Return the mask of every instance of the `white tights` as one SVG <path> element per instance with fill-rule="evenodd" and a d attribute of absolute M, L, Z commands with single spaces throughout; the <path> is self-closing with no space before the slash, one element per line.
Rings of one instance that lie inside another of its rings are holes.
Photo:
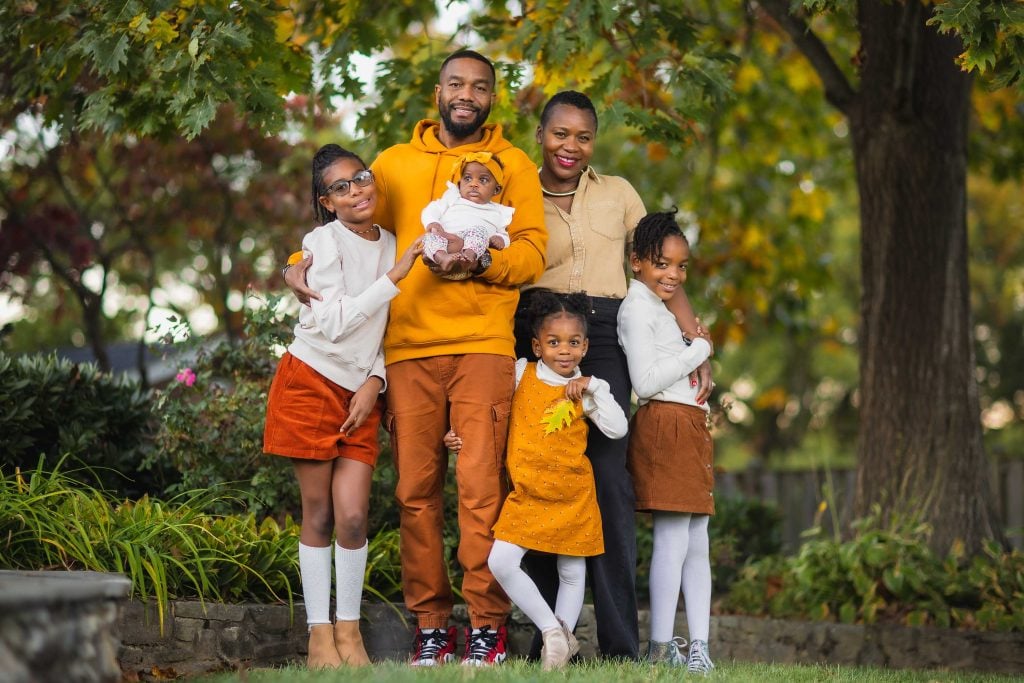
<path fill-rule="evenodd" d="M 559 585 L 554 612 L 549 606 L 530 577 L 521 569 L 521 562 L 527 550 L 514 544 L 495 539 L 488 560 L 488 565 L 492 573 L 509 597 L 542 632 L 554 628 L 559 628 L 558 618 L 565 622 L 570 631 L 574 629 L 582 608 L 584 598 L 586 566 L 584 557 L 557 555 Z"/>
<path fill-rule="evenodd" d="M 673 637 L 675 617 L 681 585 L 684 598 L 690 640 L 708 640 L 710 620 L 711 580 L 708 527 L 709 516 L 685 513 L 653 512 L 653 552 L 650 574 L 650 632 L 652 641 L 667 642 Z"/>

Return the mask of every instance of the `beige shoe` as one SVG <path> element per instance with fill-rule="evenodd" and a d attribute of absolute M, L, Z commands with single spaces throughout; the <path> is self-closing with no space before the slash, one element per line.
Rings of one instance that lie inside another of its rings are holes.
<path fill-rule="evenodd" d="M 338 620 L 334 626 L 334 642 L 342 664 L 350 666 L 365 666 L 371 663 L 364 646 L 359 627 L 359 620 L 346 621 Z"/>
<path fill-rule="evenodd" d="M 542 671 L 549 671 L 564 668 L 571 657 L 569 643 L 563 626 L 542 631 L 543 646 L 541 652 Z"/>
<path fill-rule="evenodd" d="M 309 635 L 307 665 L 308 669 L 336 668 L 342 665 L 341 659 L 335 645 L 331 624 L 312 624 L 309 629 Z"/>
<path fill-rule="evenodd" d="M 578 641 L 572 632 L 561 618 L 558 618 L 559 623 L 566 637 L 569 649 L 569 659 L 578 654 L 580 649 Z"/>

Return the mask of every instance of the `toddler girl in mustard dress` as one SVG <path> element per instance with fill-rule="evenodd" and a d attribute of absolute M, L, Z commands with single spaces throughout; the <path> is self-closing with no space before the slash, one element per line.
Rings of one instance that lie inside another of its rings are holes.
<path fill-rule="evenodd" d="M 578 367 L 587 350 L 586 296 L 541 292 L 531 298 L 532 346 L 537 362 L 516 361 L 517 388 L 513 398 L 507 449 L 507 467 L 514 489 L 507 498 L 493 530 L 495 541 L 489 557 L 489 568 L 512 601 L 534 622 L 543 635 L 542 665 L 545 670 L 563 667 L 579 649 L 572 632 L 583 605 L 587 557 L 604 553 L 602 528 L 592 468 L 585 452 L 588 427 L 585 416 L 612 440 L 624 437 L 628 429 L 627 419 L 605 380 L 583 376 Z M 559 577 L 556 605 L 553 611 L 520 565 L 528 549 L 556 554 Z M 462 444 L 456 434 L 449 432 L 445 444 L 455 449 Z"/>

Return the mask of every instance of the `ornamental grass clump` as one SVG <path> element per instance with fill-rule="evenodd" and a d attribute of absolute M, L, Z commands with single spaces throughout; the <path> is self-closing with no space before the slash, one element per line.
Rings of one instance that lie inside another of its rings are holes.
<path fill-rule="evenodd" d="M 30 472 L 0 470 L 0 567 L 25 570 L 51 569 L 88 570 L 125 573 L 132 582 L 131 597 L 157 603 L 162 622 L 169 599 L 291 601 L 297 569 L 298 526 L 288 518 L 282 526 L 269 517 L 258 524 L 253 514 L 222 518 L 205 512 L 224 495 L 213 491 L 188 492 L 166 502 L 144 497 L 136 501 L 118 501 L 106 492 L 74 479 L 70 473 L 43 470 L 42 464 Z"/>

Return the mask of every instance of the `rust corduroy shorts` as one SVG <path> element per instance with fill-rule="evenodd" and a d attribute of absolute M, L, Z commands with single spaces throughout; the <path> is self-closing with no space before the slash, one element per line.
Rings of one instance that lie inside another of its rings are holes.
<path fill-rule="evenodd" d="M 379 397 L 369 416 L 349 437 L 338 431 L 349 415 L 349 406 L 354 393 L 336 384 L 290 354 L 286 352 L 279 363 L 269 394 L 264 435 L 264 452 L 287 457 L 317 460 L 329 460 L 341 457 L 375 466 L 379 451 L 378 431 L 384 409 L 384 399 Z"/>

